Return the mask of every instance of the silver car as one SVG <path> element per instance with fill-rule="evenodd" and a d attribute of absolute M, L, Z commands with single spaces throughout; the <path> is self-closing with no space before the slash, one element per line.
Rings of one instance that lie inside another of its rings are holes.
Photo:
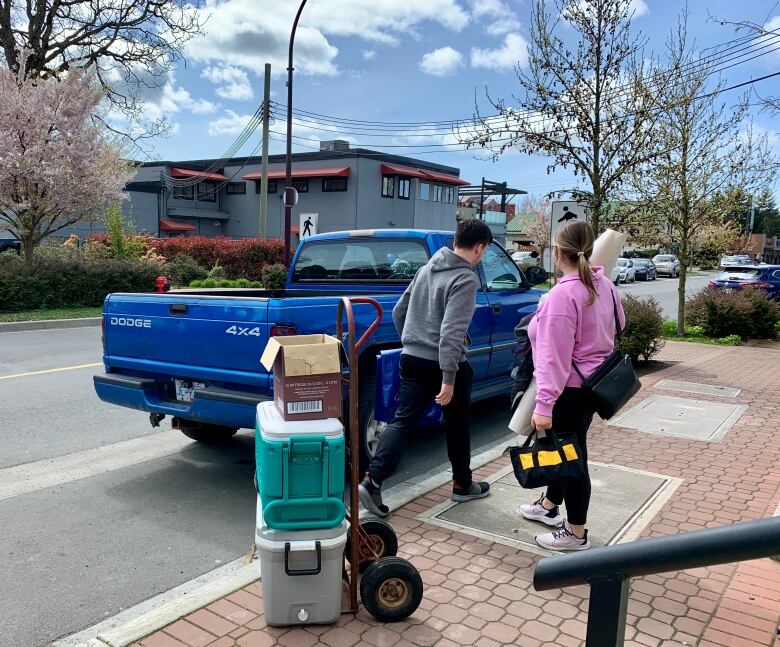
<path fill-rule="evenodd" d="M 626 283 L 635 281 L 635 268 L 632 260 L 625 258 L 618 258 L 616 263 L 619 273 L 616 283 L 622 282 Z"/>
<path fill-rule="evenodd" d="M 658 275 L 667 275 L 673 277 L 678 277 L 680 273 L 680 262 L 677 256 L 670 254 L 659 254 L 652 258 Z"/>

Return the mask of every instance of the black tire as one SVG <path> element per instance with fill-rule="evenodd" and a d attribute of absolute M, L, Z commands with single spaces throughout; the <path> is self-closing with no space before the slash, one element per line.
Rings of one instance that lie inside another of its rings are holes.
<path fill-rule="evenodd" d="M 360 368 L 358 391 L 358 398 L 359 474 L 364 475 L 368 468 L 370 460 L 376 449 L 376 444 L 379 430 L 375 429 L 374 412 L 376 392 L 376 372 L 375 363 L 362 362 Z M 349 429 L 346 434 L 349 435 Z"/>
<path fill-rule="evenodd" d="M 360 585 L 361 600 L 365 608 L 373 617 L 382 622 L 396 622 L 404 620 L 416 611 L 422 599 L 423 593 L 423 584 L 420 574 L 412 564 L 402 558 L 394 557 L 384 557 L 371 564 L 361 578 Z"/>
<path fill-rule="evenodd" d="M 367 519 L 360 522 L 360 526 L 371 543 L 370 547 L 365 545 L 363 540 L 360 545 L 361 551 L 359 558 L 358 569 L 362 574 L 373 562 L 384 557 L 397 555 L 398 543 L 397 537 L 391 525 L 385 521 L 378 519 Z M 351 560 L 352 535 L 348 535 L 345 553 L 347 560 Z"/>
<path fill-rule="evenodd" d="M 193 440 L 206 444 L 219 444 L 228 442 L 237 433 L 238 429 L 234 428 L 204 423 L 199 423 L 188 421 L 179 421 L 179 428 L 182 433 Z"/>

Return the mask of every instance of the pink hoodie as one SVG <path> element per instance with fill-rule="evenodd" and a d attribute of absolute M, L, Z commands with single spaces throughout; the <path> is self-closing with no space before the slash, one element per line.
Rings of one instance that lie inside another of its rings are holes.
<path fill-rule="evenodd" d="M 615 298 L 621 329 L 625 326 L 625 317 L 618 293 L 612 282 L 604 275 L 603 268 L 593 266 L 594 283 L 598 296 L 592 305 L 588 305 L 589 295 L 587 288 L 577 275 L 570 275 L 560 278 L 557 283 L 541 301 L 535 316 L 529 326 L 529 335 L 532 346 L 535 377 L 537 381 L 536 414 L 550 416 L 556 401 L 565 387 L 581 387 L 582 380 L 572 366 L 572 360 L 587 378 L 612 351 L 614 346 L 615 329 L 612 294 Z"/>

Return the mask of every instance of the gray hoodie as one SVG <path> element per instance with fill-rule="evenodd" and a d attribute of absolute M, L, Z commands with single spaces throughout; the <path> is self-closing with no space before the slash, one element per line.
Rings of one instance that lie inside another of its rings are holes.
<path fill-rule="evenodd" d="M 475 309 L 478 280 L 469 262 L 447 248 L 441 248 L 418 272 L 393 310 L 393 318 L 403 344 L 403 353 L 438 362 L 443 374 L 443 384 L 454 384 L 458 364 L 464 359 L 468 341 L 467 330 Z"/>

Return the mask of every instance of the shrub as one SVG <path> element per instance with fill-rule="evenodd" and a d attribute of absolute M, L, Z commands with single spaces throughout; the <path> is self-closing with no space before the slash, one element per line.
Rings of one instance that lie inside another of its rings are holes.
<path fill-rule="evenodd" d="M 117 259 L 99 259 L 90 262 L 40 258 L 34 260 L 32 267 L 28 267 L 23 264 L 7 263 L 0 265 L 0 311 L 10 312 L 36 309 L 102 305 L 106 295 L 112 292 L 153 292 L 155 279 L 162 271 L 162 267 L 157 263 L 145 261 L 132 261 Z"/>
<path fill-rule="evenodd" d="M 172 259 L 166 266 L 166 273 L 175 285 L 191 285 L 193 281 L 207 278 L 208 271 L 199 265 L 193 258 L 184 254 L 179 254 Z"/>
<path fill-rule="evenodd" d="M 234 282 L 234 281 L 227 279 L 222 279 L 217 281 L 218 287 L 225 288 L 230 288 L 235 287 Z"/>
<path fill-rule="evenodd" d="M 207 278 L 209 278 L 218 280 L 227 278 L 223 267 L 217 261 L 215 263 L 208 272 Z"/>
<path fill-rule="evenodd" d="M 621 348 L 634 361 L 641 359 L 646 361 L 659 352 L 663 345 L 664 322 L 662 316 L 660 304 L 652 297 L 641 299 L 629 295 L 621 299 L 626 317 L 626 325 L 621 338 Z"/>
<path fill-rule="evenodd" d="M 737 335 L 731 335 L 717 339 L 714 341 L 718 344 L 727 345 L 741 345 L 742 339 Z"/>
<path fill-rule="evenodd" d="M 203 280 L 194 280 L 189 283 L 189 287 L 198 288 L 203 287 Z"/>
<path fill-rule="evenodd" d="M 250 286 L 250 281 L 247 279 L 239 279 L 235 281 L 235 283 L 236 287 L 243 288 L 249 288 Z"/>
<path fill-rule="evenodd" d="M 686 306 L 686 320 L 689 324 L 701 326 L 705 335 L 715 338 L 723 338 L 734 335 L 744 338 L 775 337 L 775 327 L 780 319 L 780 304 L 772 301 L 763 291 L 748 289 L 730 293 L 714 289 L 707 289 L 689 299 Z"/>
<path fill-rule="evenodd" d="M 281 262 L 283 255 L 283 241 L 273 239 L 251 238 L 237 240 L 224 237 L 209 238 L 197 236 L 184 236 L 167 239 L 150 239 L 149 244 L 169 261 L 179 254 L 185 254 L 191 257 L 202 267 L 211 268 L 217 263 L 223 267 L 226 278 L 236 279 L 243 278 L 251 280 L 261 279 L 261 269 L 267 265 Z"/>
<path fill-rule="evenodd" d="M 207 278 L 202 281 L 200 287 L 207 288 L 213 288 L 217 287 L 217 282 L 216 280 L 211 278 Z"/>
<path fill-rule="evenodd" d="M 262 268 L 261 274 L 263 286 L 269 290 L 280 290 L 284 288 L 286 281 L 287 271 L 283 264 L 278 264 L 269 265 Z"/>

